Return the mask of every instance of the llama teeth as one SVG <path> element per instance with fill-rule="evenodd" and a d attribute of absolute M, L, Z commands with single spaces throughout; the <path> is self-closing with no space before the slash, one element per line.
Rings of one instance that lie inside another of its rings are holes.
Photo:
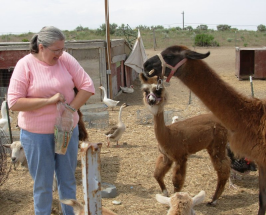
<path fill-rule="evenodd" d="M 149 75 L 152 75 L 154 73 L 154 69 L 152 69 L 149 73 Z"/>

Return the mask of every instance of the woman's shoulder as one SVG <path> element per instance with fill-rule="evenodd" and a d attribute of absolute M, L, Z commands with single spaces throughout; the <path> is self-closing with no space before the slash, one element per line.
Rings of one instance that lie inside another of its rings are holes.
<path fill-rule="evenodd" d="M 65 50 L 60 58 L 61 61 L 66 61 L 67 62 L 72 61 L 76 61 L 74 57 L 70 54 L 67 52 Z"/>
<path fill-rule="evenodd" d="M 17 65 L 21 65 L 30 64 L 28 63 L 32 62 L 33 58 L 34 58 L 30 52 L 29 54 L 25 55 L 25 56 L 18 60 Z"/>

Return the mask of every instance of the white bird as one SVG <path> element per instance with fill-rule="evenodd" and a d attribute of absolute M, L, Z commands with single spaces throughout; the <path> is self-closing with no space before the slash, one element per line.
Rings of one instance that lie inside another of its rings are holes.
<path fill-rule="evenodd" d="M 104 94 L 103 102 L 109 107 L 113 108 L 112 109 L 112 111 L 114 107 L 118 105 L 117 104 L 121 101 L 117 101 L 107 98 L 107 94 L 105 88 L 102 86 L 98 87 L 102 90 L 103 90 Z"/>
<path fill-rule="evenodd" d="M 1 107 L 1 114 L 2 118 L 0 120 L 0 128 L 2 128 L 7 134 L 9 131 L 8 122 L 7 111 L 6 107 L 7 103 L 6 101 L 3 101 Z M 10 122 L 10 123 L 12 122 L 12 118 L 10 117 L 9 116 Z"/>
<path fill-rule="evenodd" d="M 127 87 L 121 87 L 120 85 L 120 89 L 123 91 L 121 92 L 128 93 L 133 93 L 134 92 L 134 88 L 132 84 L 129 88 Z"/>
<path fill-rule="evenodd" d="M 172 123 L 173 123 L 177 122 L 179 117 L 177 116 L 173 116 L 172 119 Z"/>
<path fill-rule="evenodd" d="M 125 103 L 121 105 L 118 118 L 118 123 L 107 132 L 105 134 L 107 138 L 107 145 L 109 148 L 110 142 L 110 141 L 112 142 L 116 142 L 118 147 L 118 141 L 121 137 L 125 130 L 125 126 L 121 119 L 122 109 L 128 106 L 126 103 Z"/>

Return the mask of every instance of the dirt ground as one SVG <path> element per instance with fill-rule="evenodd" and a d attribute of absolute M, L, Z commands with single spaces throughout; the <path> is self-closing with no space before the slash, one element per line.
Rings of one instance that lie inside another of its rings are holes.
<path fill-rule="evenodd" d="M 108 128 L 102 130 L 98 129 L 88 129 L 91 142 L 102 142 L 103 144 L 101 151 L 101 172 L 102 182 L 114 184 L 117 188 L 118 194 L 116 198 L 112 199 L 102 199 L 102 204 L 120 215 L 158 215 L 167 214 L 168 207 L 160 204 L 156 202 L 155 195 L 161 192 L 159 186 L 153 176 L 156 158 L 159 155 L 152 122 L 143 124 L 144 115 L 148 115 L 142 102 L 142 94 L 140 88 L 140 83 L 138 79 L 134 83 L 134 94 L 121 94 L 115 99 L 120 101 L 119 105 L 125 102 L 131 105 L 122 111 L 122 119 L 126 126 L 126 130 L 120 141 L 120 147 L 113 147 L 107 148 L 104 132 L 108 130 Z M 201 190 L 205 190 L 206 194 L 206 199 L 203 203 L 195 207 L 196 214 L 203 215 L 212 215 L 216 214 L 231 215 L 245 215 L 256 214 L 258 210 L 258 172 L 253 172 L 249 175 L 244 176 L 239 180 L 232 180 L 238 189 L 229 189 L 228 182 L 224 191 L 217 203 L 216 207 L 209 207 L 206 204 L 211 198 L 215 190 L 217 178 L 209 158 L 207 152 L 203 150 L 190 157 L 188 161 L 187 173 L 185 183 L 182 191 L 188 192 L 192 197 Z M 33 183 L 27 170 L 20 167 L 16 170 L 12 170 L 6 182 L 0 188 L 0 215 L 29 215 L 34 214 L 33 204 L 32 189 Z M 216 70 L 222 79 L 247 96 L 251 96 L 251 88 L 249 80 L 239 81 L 235 75 L 235 48 L 196 48 L 196 51 L 203 53 L 210 51 L 211 55 L 205 60 L 209 65 Z M 196 96 L 192 94 L 191 99 L 191 103 L 189 106 L 189 89 L 184 86 L 178 79 L 173 78 L 170 85 L 167 89 L 169 96 L 168 104 L 165 106 L 165 110 L 172 111 L 172 115 L 178 115 L 181 120 L 189 117 L 208 112 L 201 102 Z M 253 80 L 254 95 L 259 98 L 263 98 L 265 94 L 265 80 Z M 77 199 L 83 202 L 80 156 L 76 172 L 77 186 Z M 117 122 L 119 106 L 113 111 L 109 111 L 109 128 Z M 173 195 L 173 186 L 171 182 L 171 171 L 166 176 L 165 180 L 169 192 Z M 54 198 L 52 214 L 58 214 L 58 197 L 56 192 Z M 146 50 L 148 57 L 155 55 L 160 51 Z M 112 205 L 113 200 L 122 201 L 121 205 Z"/>

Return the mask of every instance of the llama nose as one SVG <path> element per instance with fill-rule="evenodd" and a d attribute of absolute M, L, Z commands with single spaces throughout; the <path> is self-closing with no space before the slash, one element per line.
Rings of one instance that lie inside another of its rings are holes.
<path fill-rule="evenodd" d="M 16 161 L 16 157 L 13 157 L 11 158 L 13 163 L 14 162 Z"/>

